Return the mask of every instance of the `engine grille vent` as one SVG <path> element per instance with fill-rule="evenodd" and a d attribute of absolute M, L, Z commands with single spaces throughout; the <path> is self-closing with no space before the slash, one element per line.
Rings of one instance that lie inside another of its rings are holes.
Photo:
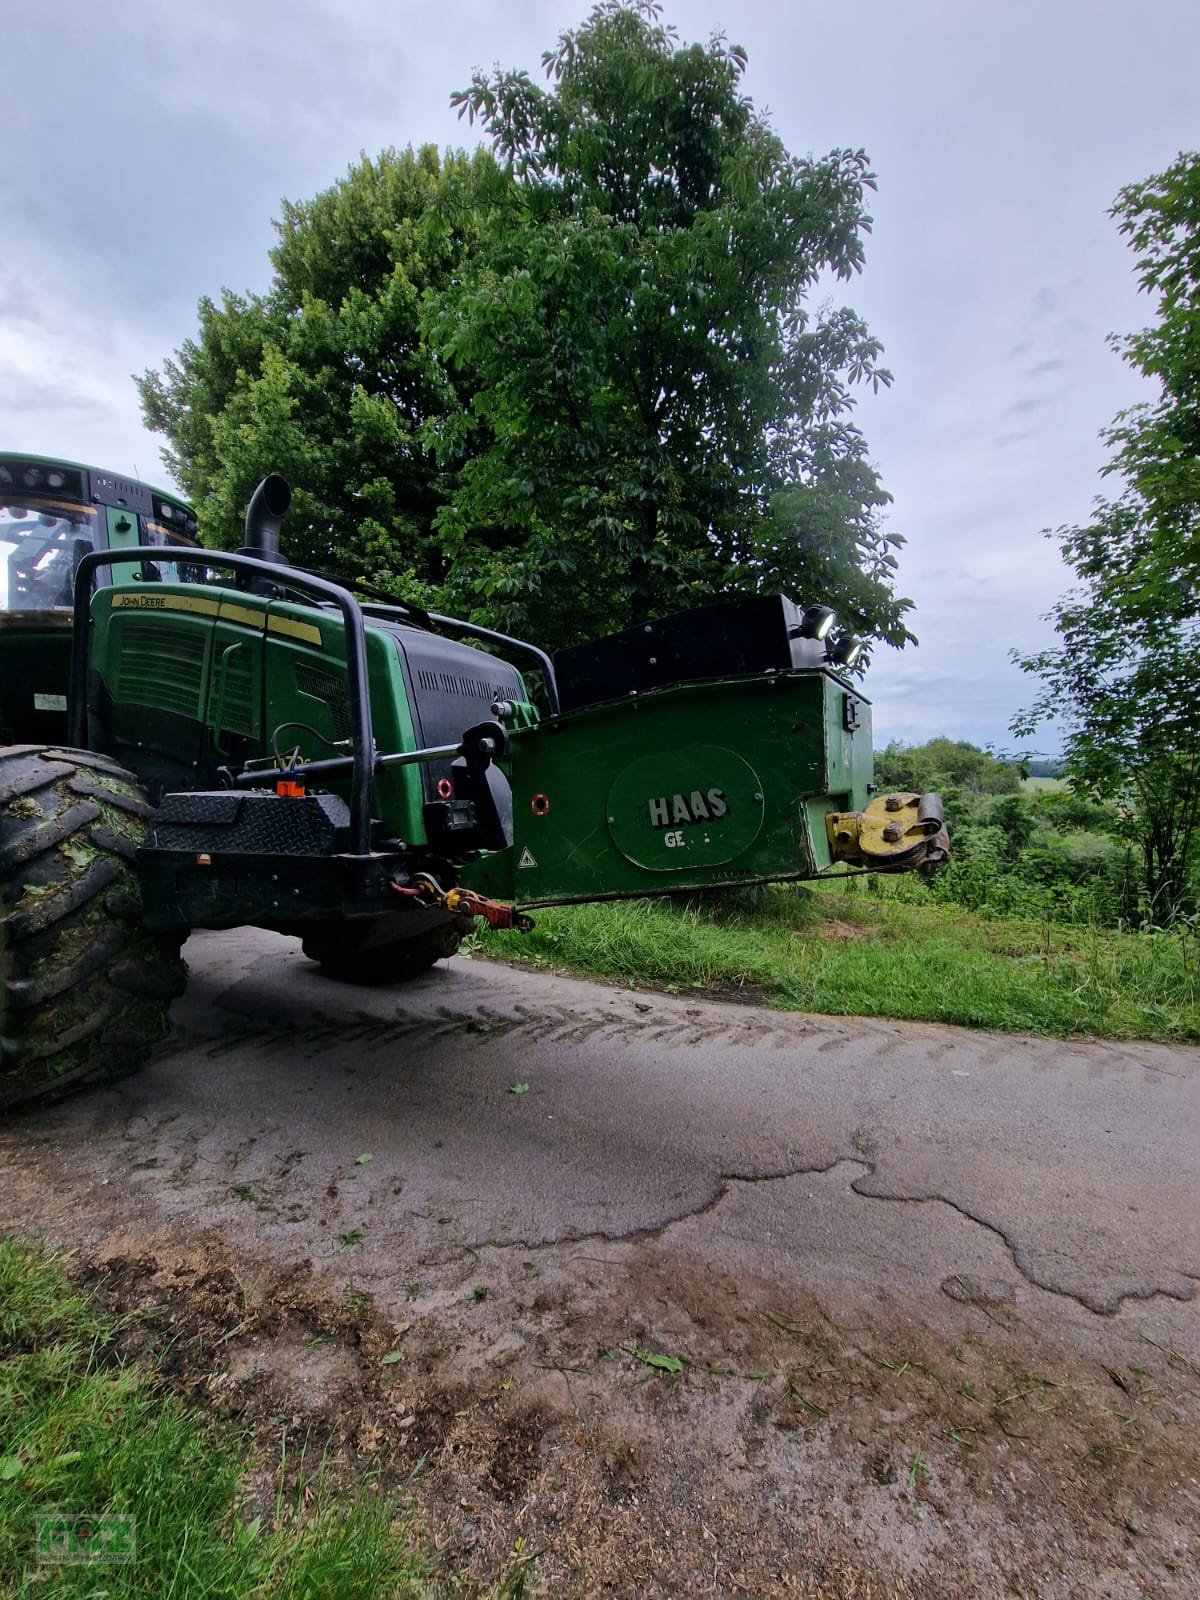
<path fill-rule="evenodd" d="M 158 615 L 152 620 L 133 617 L 121 618 L 116 693 L 117 700 L 197 718 L 202 715 L 202 691 L 208 632 Z"/>
<path fill-rule="evenodd" d="M 446 694 L 475 699 L 485 702 L 490 706 L 494 701 L 511 697 L 512 685 L 499 686 L 481 679 L 428 669 L 419 669 L 416 674 L 418 686 L 432 693 Z"/>
<path fill-rule="evenodd" d="M 297 690 L 301 693 L 320 700 L 328 706 L 332 717 L 335 738 L 340 740 L 352 738 L 353 729 L 345 682 L 344 678 L 303 663 L 293 663 L 294 679 Z"/>
<path fill-rule="evenodd" d="M 222 726 L 227 730 L 253 738 L 258 736 L 259 725 L 249 653 L 239 645 L 228 657 L 225 664 L 224 692 L 221 715 Z"/>

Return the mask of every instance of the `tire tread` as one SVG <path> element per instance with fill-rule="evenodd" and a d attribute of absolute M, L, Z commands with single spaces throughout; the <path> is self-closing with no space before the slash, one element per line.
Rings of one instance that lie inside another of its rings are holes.
<path fill-rule="evenodd" d="M 168 1002 L 182 992 L 184 968 L 175 943 L 147 930 L 142 923 L 140 891 L 132 862 L 150 809 L 135 775 L 95 753 L 24 746 L 0 749 L 0 1109 L 134 1070 L 169 1032 Z"/>

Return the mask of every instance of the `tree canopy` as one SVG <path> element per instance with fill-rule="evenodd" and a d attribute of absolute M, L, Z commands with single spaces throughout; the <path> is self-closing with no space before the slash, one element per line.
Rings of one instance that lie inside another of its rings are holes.
<path fill-rule="evenodd" d="M 431 419 L 460 404 L 440 359 L 420 330 L 424 298 L 445 286 L 477 243 L 506 182 L 488 153 L 440 155 L 433 147 L 363 159 L 340 181 L 308 202 L 283 204 L 270 288 L 262 296 L 231 293 L 199 302 L 199 334 L 139 383 L 146 425 L 166 435 L 165 463 L 198 508 L 202 537 L 226 549 L 240 544 L 244 508 L 257 482 L 269 470 L 288 476 L 296 494 L 282 534 L 285 552 L 298 562 L 346 576 L 365 577 L 418 598 L 437 595 L 450 567 L 432 521 L 445 502 L 446 489 L 423 435 Z"/>
<path fill-rule="evenodd" d="M 1140 285 L 1156 299 L 1156 320 L 1142 332 L 1112 341 L 1130 363 L 1158 386 L 1157 397 L 1120 415 L 1105 436 L 1112 453 L 1107 470 L 1124 483 L 1118 498 L 1097 501 L 1089 524 L 1056 530 L 1061 551 L 1079 583 L 1050 613 L 1060 642 L 1019 662 L 1043 681 L 1036 703 L 1014 722 L 1014 732 L 1026 734 L 1045 721 L 1059 718 L 1066 726 L 1066 771 L 1080 790 L 1118 802 L 1121 829 L 1142 857 L 1145 914 L 1168 922 L 1190 903 L 1189 866 L 1200 820 L 1200 564 L 1195 543 L 1200 495 L 1200 155 L 1184 154 L 1163 174 L 1122 190 L 1112 211 L 1136 251 Z"/>
<path fill-rule="evenodd" d="M 837 606 L 849 628 L 900 645 L 910 638 L 893 584 L 899 538 L 880 523 L 887 498 L 852 419 L 852 387 L 889 382 L 879 346 L 851 309 L 814 309 L 809 302 L 820 281 L 860 270 L 872 177 L 864 152 L 845 148 L 816 159 L 792 157 L 743 91 L 746 54 L 723 38 L 683 45 L 653 4 L 606 0 L 544 56 L 545 87 L 521 71 L 480 72 L 453 100 L 492 145 L 472 157 L 411 151 L 363 161 L 313 202 L 285 206 L 267 294 L 201 302 L 199 335 L 141 383 L 146 422 L 168 436 L 167 463 L 196 502 L 208 537 L 235 543 L 239 509 L 262 471 L 282 469 L 297 485 L 289 548 L 294 556 L 559 644 L 731 592 L 784 590 Z"/>
<path fill-rule="evenodd" d="M 894 740 L 876 755 L 876 780 L 881 789 L 886 788 L 921 792 L 942 790 L 949 787 L 974 795 L 1009 795 L 1021 793 L 1024 764 L 1004 759 L 967 741 L 936 737 L 919 746 L 909 746 Z"/>
<path fill-rule="evenodd" d="M 479 73 L 455 99 L 464 115 L 480 122 L 517 182 L 521 205 L 473 264 L 460 289 L 444 298 L 433 327 L 454 368 L 472 375 L 465 435 L 487 432 L 440 521 L 460 561 L 473 567 L 479 587 L 553 623 L 562 604 L 591 629 L 616 612 L 623 623 L 739 589 L 786 589 L 839 605 L 862 631 L 904 642 L 903 603 L 890 592 L 896 540 L 881 533 L 877 512 L 888 501 L 849 417 L 851 381 L 887 382 L 878 346 L 852 311 L 811 314 L 806 298 L 822 273 L 847 278 L 863 264 L 864 194 L 874 183 L 863 151 L 837 150 L 817 161 L 791 157 L 742 91 L 746 54 L 722 38 L 684 47 L 652 6 L 613 2 L 599 6 L 542 59 L 550 83 L 543 89 L 522 72 Z M 491 550 L 471 535 L 489 524 L 504 532 Z"/>

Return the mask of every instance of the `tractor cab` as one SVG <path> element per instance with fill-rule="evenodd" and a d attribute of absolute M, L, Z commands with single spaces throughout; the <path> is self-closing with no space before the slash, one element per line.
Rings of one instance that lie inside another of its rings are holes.
<path fill-rule="evenodd" d="M 97 551 L 150 546 L 163 548 L 163 561 L 142 561 L 132 580 L 147 584 L 181 577 L 180 560 L 168 553 L 197 549 L 195 512 L 181 499 L 119 475 L 63 460 L 0 452 L 0 743 L 56 742 L 65 737 L 72 600 L 75 574 L 83 557 Z"/>

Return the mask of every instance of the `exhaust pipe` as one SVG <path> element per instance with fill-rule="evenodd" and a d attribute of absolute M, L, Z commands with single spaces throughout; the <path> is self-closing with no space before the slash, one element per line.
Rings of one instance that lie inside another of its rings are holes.
<path fill-rule="evenodd" d="M 279 548 L 279 536 L 282 519 L 290 504 L 292 496 L 290 486 L 285 478 L 273 472 L 261 481 L 254 492 L 247 509 L 245 521 L 245 543 L 241 550 L 241 554 L 277 564 L 284 564 Z"/>

